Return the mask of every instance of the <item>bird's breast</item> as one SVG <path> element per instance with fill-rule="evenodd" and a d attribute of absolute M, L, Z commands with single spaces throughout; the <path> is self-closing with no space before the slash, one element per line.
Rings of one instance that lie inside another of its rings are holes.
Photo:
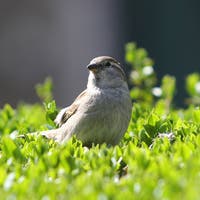
<path fill-rule="evenodd" d="M 77 137 L 85 143 L 91 142 L 98 143 L 102 143 L 104 142 L 112 144 L 116 144 L 122 136 L 126 130 L 130 119 L 131 111 L 131 103 L 129 93 L 124 91 L 116 90 L 101 91 L 93 92 L 88 100 L 81 109 L 82 109 L 80 113 L 83 113 L 81 120 L 76 129 Z"/>

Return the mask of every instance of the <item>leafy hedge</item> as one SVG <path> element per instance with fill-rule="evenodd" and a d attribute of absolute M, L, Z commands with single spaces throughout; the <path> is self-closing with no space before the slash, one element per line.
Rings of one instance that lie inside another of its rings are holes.
<path fill-rule="evenodd" d="M 131 96 L 134 102 L 131 122 L 127 131 L 119 145 L 115 146 L 97 145 L 89 149 L 82 146 L 81 142 L 73 138 L 66 145 L 59 145 L 52 141 L 47 140 L 39 135 L 35 136 L 26 133 L 55 127 L 52 120 L 58 112 L 51 93 L 52 83 L 50 79 L 46 80 L 44 84 L 37 84 L 36 90 L 44 105 L 38 103 L 31 105 L 23 103 L 18 105 L 16 109 L 7 104 L 0 111 L 0 195 L 1 199 L 97 199 L 101 200 L 112 199 L 188 199 L 199 199 L 200 173 L 200 109 L 198 105 L 200 101 L 200 74 L 196 73 L 188 75 L 185 83 L 188 96 L 186 100 L 187 108 L 178 110 L 173 104 L 173 99 L 176 92 L 176 82 L 175 77 L 168 75 L 164 76 L 159 87 L 153 65 L 153 61 L 149 58 L 145 49 L 139 48 L 133 43 L 128 43 L 126 47 L 126 59 L 131 71 L 130 76 Z"/>

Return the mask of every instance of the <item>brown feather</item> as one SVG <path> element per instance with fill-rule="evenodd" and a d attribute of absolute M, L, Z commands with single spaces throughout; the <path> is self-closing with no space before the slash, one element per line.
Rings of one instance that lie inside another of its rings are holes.
<path fill-rule="evenodd" d="M 60 126 L 61 126 L 74 114 L 75 114 L 78 108 L 80 103 L 80 99 L 85 95 L 86 91 L 85 89 L 75 100 L 68 108 L 67 106 L 66 112 L 64 112 L 61 118 L 61 121 L 57 124 Z"/>

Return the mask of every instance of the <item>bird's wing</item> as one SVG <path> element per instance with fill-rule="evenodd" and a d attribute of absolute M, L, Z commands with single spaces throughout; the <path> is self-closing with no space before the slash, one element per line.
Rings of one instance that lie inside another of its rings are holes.
<path fill-rule="evenodd" d="M 81 102 L 83 97 L 85 96 L 86 90 L 84 90 L 75 100 L 71 105 L 61 110 L 58 114 L 55 120 L 54 120 L 56 124 L 60 127 L 74 114 L 75 114 Z"/>

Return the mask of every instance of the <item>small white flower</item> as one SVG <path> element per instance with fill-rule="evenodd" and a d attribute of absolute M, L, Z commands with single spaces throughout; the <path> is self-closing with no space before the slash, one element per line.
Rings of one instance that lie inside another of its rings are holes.
<path fill-rule="evenodd" d="M 46 195 L 42 197 L 42 200 L 50 200 L 50 197 L 47 195 Z"/>
<path fill-rule="evenodd" d="M 135 193 L 139 193 L 141 191 L 141 187 L 140 183 L 135 183 L 134 186 L 134 191 Z"/>
<path fill-rule="evenodd" d="M 18 179 L 18 183 L 22 183 L 25 179 L 25 178 L 26 177 L 22 176 Z"/>
<path fill-rule="evenodd" d="M 15 177 L 15 173 L 10 173 L 7 177 L 5 181 L 3 186 L 6 191 L 10 189 L 12 187 Z"/>
<path fill-rule="evenodd" d="M 18 131 L 16 130 L 15 130 L 9 135 L 12 140 L 16 139 L 18 135 Z"/>
<path fill-rule="evenodd" d="M 154 70 L 152 66 L 145 66 L 142 71 L 144 75 L 148 76 L 152 74 L 153 74 Z"/>
<path fill-rule="evenodd" d="M 158 136 L 160 138 L 166 138 L 170 140 L 171 141 L 175 140 L 175 136 L 173 132 L 169 132 L 171 133 L 159 133 Z"/>
<path fill-rule="evenodd" d="M 10 166 L 13 162 L 13 158 L 12 157 L 7 160 L 7 165 Z"/>
<path fill-rule="evenodd" d="M 117 176 L 114 176 L 114 181 L 115 183 L 119 183 L 119 176 L 115 175 Z"/>
<path fill-rule="evenodd" d="M 152 88 L 152 94 L 157 97 L 160 97 L 162 94 L 162 89 L 159 87 L 156 87 Z"/>
<path fill-rule="evenodd" d="M 200 94 L 200 82 L 197 82 L 195 86 L 195 89 L 198 94 Z"/>
<path fill-rule="evenodd" d="M 133 80 L 137 80 L 139 77 L 139 75 L 137 71 L 132 71 L 130 75 L 130 76 Z"/>

